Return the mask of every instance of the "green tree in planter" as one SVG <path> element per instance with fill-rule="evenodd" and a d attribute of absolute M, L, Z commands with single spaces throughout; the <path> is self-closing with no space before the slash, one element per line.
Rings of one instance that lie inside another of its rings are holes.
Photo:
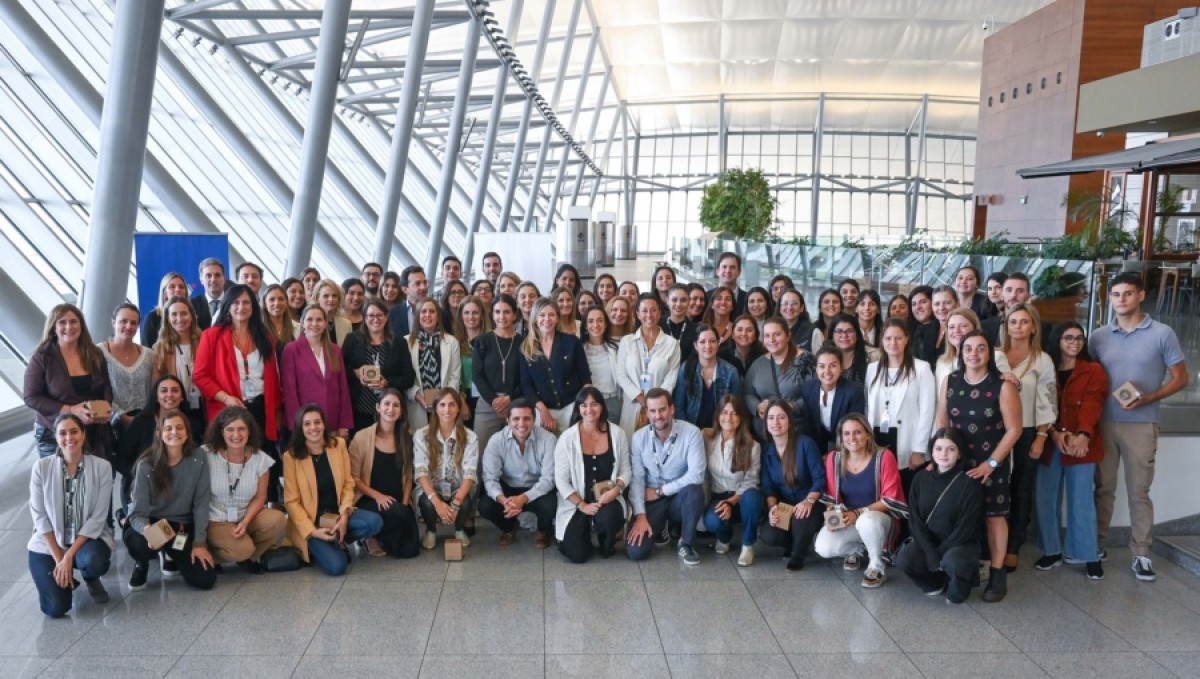
<path fill-rule="evenodd" d="M 760 169 L 741 170 L 731 169 L 722 174 L 716 183 L 708 186 L 704 190 L 700 208 L 700 221 L 709 231 L 732 234 L 738 240 L 766 241 L 774 237 L 774 214 L 779 202 L 771 194 L 769 184 Z"/>

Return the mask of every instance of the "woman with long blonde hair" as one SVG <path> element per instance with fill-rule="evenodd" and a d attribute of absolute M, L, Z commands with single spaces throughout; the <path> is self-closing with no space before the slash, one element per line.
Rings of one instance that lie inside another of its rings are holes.
<path fill-rule="evenodd" d="M 624 297 L 614 296 L 604 306 L 609 319 L 610 331 L 611 338 L 617 341 L 626 335 L 632 334 L 636 328 L 636 319 L 633 305 Z"/>
<path fill-rule="evenodd" d="M 157 340 L 162 327 L 166 312 L 166 308 L 169 300 L 175 297 L 190 298 L 190 289 L 184 276 L 177 272 L 167 272 L 162 278 L 160 282 L 157 304 L 142 320 L 141 325 L 140 344 L 146 347 L 153 347 Z"/>
<path fill-rule="evenodd" d="M 531 324 L 521 347 L 520 375 L 522 396 L 535 403 L 540 425 L 553 433 L 564 431 L 570 426 L 570 418 L 576 396 L 582 387 L 592 381 L 586 353 L 579 339 L 558 330 L 558 315 L 554 302 L 542 297 L 534 303 L 531 313 Z"/>

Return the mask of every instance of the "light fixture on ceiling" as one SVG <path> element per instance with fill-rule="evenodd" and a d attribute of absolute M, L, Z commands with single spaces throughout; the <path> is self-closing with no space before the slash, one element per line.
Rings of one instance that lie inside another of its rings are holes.
<path fill-rule="evenodd" d="M 985 32 L 990 32 L 994 30 L 995 26 L 995 20 L 993 15 L 986 15 L 983 20 L 981 25 L 981 29 Z"/>

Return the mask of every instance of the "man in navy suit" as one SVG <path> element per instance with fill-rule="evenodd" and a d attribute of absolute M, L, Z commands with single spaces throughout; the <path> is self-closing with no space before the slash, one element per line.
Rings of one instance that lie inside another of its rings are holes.
<path fill-rule="evenodd" d="M 394 335 L 399 338 L 407 336 L 416 325 L 414 303 L 428 295 L 429 288 L 428 280 L 422 266 L 413 265 L 404 269 L 400 275 L 400 286 L 405 300 L 395 305 L 389 312 L 389 325 Z"/>
<path fill-rule="evenodd" d="M 191 298 L 191 303 L 195 311 L 197 324 L 200 329 L 206 329 L 211 326 L 213 318 L 217 315 L 226 280 L 224 266 L 220 260 L 211 257 L 203 260 L 199 266 L 199 273 L 203 287 L 202 291 Z"/>
<path fill-rule="evenodd" d="M 741 257 L 734 252 L 725 252 L 720 255 L 717 265 L 718 287 L 724 287 L 730 289 L 734 295 L 734 303 L 733 318 L 736 318 L 746 312 L 747 291 L 738 288 L 738 281 L 741 271 Z M 708 291 L 707 297 L 710 307 L 716 288 Z"/>
<path fill-rule="evenodd" d="M 806 425 L 806 434 L 810 435 L 818 445 L 819 450 L 824 454 L 836 447 L 838 425 L 842 417 L 850 413 L 866 413 L 867 407 L 864 389 L 855 382 L 844 378 L 842 374 L 842 356 L 836 348 L 821 348 L 816 353 L 816 369 L 817 377 L 809 380 L 802 387 Z"/>

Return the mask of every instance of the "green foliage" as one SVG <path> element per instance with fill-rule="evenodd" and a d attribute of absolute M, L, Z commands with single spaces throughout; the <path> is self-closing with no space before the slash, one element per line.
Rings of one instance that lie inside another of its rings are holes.
<path fill-rule="evenodd" d="M 866 249 L 867 245 L 862 237 L 853 237 L 846 235 L 838 247 L 850 249 Z"/>
<path fill-rule="evenodd" d="M 769 185 L 761 169 L 730 169 L 720 176 L 716 183 L 704 188 L 700 209 L 700 221 L 709 231 L 732 234 L 737 239 L 765 242 L 773 237 L 775 212 L 779 201 L 771 195 Z"/>
<path fill-rule="evenodd" d="M 1033 250 L 1026 245 L 1008 240 L 1009 231 L 1001 231 L 991 234 L 988 238 L 981 240 L 968 240 L 953 250 L 958 254 L 992 256 L 1027 257 L 1033 255 Z"/>
<path fill-rule="evenodd" d="M 1066 272 L 1061 266 L 1053 265 L 1044 268 L 1035 278 L 1033 282 L 1033 295 L 1039 299 L 1053 299 L 1067 297 L 1079 294 L 1080 290 L 1085 286 L 1087 281 L 1085 276 L 1078 272 Z"/>
<path fill-rule="evenodd" d="M 1106 187 L 1098 191 L 1070 191 L 1064 197 L 1062 204 L 1066 207 L 1069 222 L 1082 224 L 1076 235 L 1062 237 L 1064 251 L 1074 254 L 1069 258 L 1094 260 L 1116 257 L 1138 247 L 1137 233 L 1127 230 L 1126 225 L 1132 221 L 1136 227 L 1138 216 L 1123 200 L 1114 205 L 1118 198 Z"/>
<path fill-rule="evenodd" d="M 1182 185 L 1171 184 L 1157 194 L 1156 211 L 1158 222 L 1155 235 L 1154 246 L 1154 252 L 1165 252 L 1171 249 L 1170 245 L 1167 241 L 1166 232 L 1169 220 L 1185 208 L 1181 197 L 1185 189 Z"/>

